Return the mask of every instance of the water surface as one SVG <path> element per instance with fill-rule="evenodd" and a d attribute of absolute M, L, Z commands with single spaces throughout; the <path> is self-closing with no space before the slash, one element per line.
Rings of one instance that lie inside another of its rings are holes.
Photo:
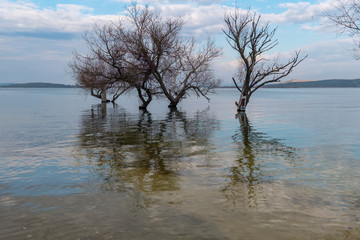
<path fill-rule="evenodd" d="M 360 89 L 263 89 L 254 94 L 246 114 L 236 115 L 234 102 L 239 98 L 236 89 L 219 89 L 210 102 L 195 98 L 190 98 L 181 103 L 177 111 L 169 111 L 166 101 L 155 100 L 146 112 L 138 110 L 138 100 L 131 94 L 120 97 L 117 105 L 97 103 L 97 99 L 86 97 L 76 89 L 0 89 L 0 238 L 9 239 L 265 239 L 360 239 L 360 177 Z"/>

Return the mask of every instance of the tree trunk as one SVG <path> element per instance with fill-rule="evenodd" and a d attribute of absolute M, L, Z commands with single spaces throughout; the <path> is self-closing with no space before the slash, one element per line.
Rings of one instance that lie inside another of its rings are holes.
<path fill-rule="evenodd" d="M 149 105 L 152 100 L 152 94 L 150 90 L 146 88 L 136 87 L 137 91 L 138 91 L 138 95 L 141 101 L 142 101 L 142 105 L 139 106 L 139 109 L 147 110 L 146 109 L 148 105 Z M 143 89 L 144 90 L 147 96 L 147 99 L 144 98 L 141 90 Z"/>
<path fill-rule="evenodd" d="M 241 94 L 240 99 L 239 97 L 239 102 L 240 103 L 236 102 L 235 103 L 237 107 L 237 111 L 240 112 L 245 112 L 247 104 L 248 104 L 249 100 L 249 96 L 248 96 Z"/>
<path fill-rule="evenodd" d="M 139 110 L 140 109 L 146 110 L 148 105 L 149 105 L 150 101 L 147 101 L 143 102 L 143 104 L 139 106 Z"/>
<path fill-rule="evenodd" d="M 104 104 L 104 102 L 109 102 L 109 100 L 107 100 L 106 89 L 103 89 L 101 93 L 101 100 Z"/>
<path fill-rule="evenodd" d="M 171 103 L 167 106 L 171 109 L 177 109 L 177 106 L 178 102 L 169 102 Z"/>

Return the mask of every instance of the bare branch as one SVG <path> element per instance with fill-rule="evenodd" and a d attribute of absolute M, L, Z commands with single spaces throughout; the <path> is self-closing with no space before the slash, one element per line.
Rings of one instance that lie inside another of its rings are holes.
<path fill-rule="evenodd" d="M 242 91 L 238 85 L 234 77 L 232 77 L 232 79 L 237 89 L 241 92 L 242 92 Z"/>
<path fill-rule="evenodd" d="M 186 39 L 181 36 L 181 32 L 184 22 L 180 19 L 164 19 L 157 15 L 149 9 L 144 9 L 143 12 L 131 13 L 132 20 L 136 25 L 141 26 L 141 31 L 138 29 L 128 35 L 133 46 L 133 54 L 137 56 L 148 65 L 154 79 L 157 83 L 165 96 L 170 102 L 170 106 L 174 107 L 185 97 L 192 91 L 198 96 L 204 96 L 207 100 L 206 94 L 215 86 L 217 82 L 214 78 L 210 65 L 211 61 L 216 57 L 220 55 L 220 50 L 216 48 L 213 41 L 209 40 L 198 47 L 194 39 Z M 143 15 L 147 16 L 146 21 L 141 21 Z"/>
<path fill-rule="evenodd" d="M 353 38 L 354 44 L 354 49 L 353 53 L 356 60 L 360 59 L 360 0 L 337 0 L 334 6 L 335 11 L 328 11 L 323 14 L 326 16 L 340 28 L 340 34 L 346 34 Z"/>
<path fill-rule="evenodd" d="M 268 22 L 264 23 L 261 22 L 261 16 L 255 13 L 251 14 L 250 9 L 246 14 L 240 15 L 236 10 L 234 14 L 226 16 L 224 20 L 228 29 L 223 30 L 231 47 L 238 53 L 239 65 L 239 71 L 237 79 L 233 78 L 232 79 L 236 87 L 241 93 L 240 101 L 243 96 L 246 97 L 246 101 L 245 105 L 247 105 L 252 94 L 258 89 L 269 83 L 276 82 L 289 75 L 298 64 L 303 61 L 306 57 L 300 58 L 300 51 L 295 52 L 295 56 L 286 63 L 281 64 L 277 59 L 265 59 L 263 55 L 274 48 L 278 43 L 277 39 L 273 39 L 277 28 L 271 30 Z M 241 104 L 237 104 L 239 110 Z M 241 88 L 239 87 L 239 83 L 241 83 Z"/>

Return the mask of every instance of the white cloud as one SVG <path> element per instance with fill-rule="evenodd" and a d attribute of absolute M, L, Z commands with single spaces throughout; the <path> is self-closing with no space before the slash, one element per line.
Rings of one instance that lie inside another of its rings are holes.
<path fill-rule="evenodd" d="M 90 7 L 72 4 L 59 4 L 52 8 L 43 8 L 31 2 L 11 2 L 7 0 L 0 0 L 0 60 L 11 67 L 2 67 L 1 72 L 3 76 L 14 74 L 17 64 L 34 64 L 37 60 L 39 65 L 45 69 L 51 69 L 52 73 L 47 73 L 47 77 L 56 74 L 60 75 L 71 56 L 71 52 L 75 49 L 83 48 L 85 44 L 78 38 L 70 38 L 68 34 L 74 34 L 76 37 L 86 29 L 91 27 L 94 22 L 103 22 L 116 19 L 119 15 L 95 15 L 94 10 Z M 209 0 L 197 1 L 187 0 L 183 1 L 157 0 L 150 3 L 165 17 L 181 17 L 186 21 L 185 30 L 187 34 L 194 35 L 198 38 L 218 37 L 218 45 L 227 49 L 223 57 L 215 61 L 215 73 L 231 85 L 231 77 L 235 74 L 237 60 L 233 51 L 229 49 L 222 33 L 224 13 L 233 13 L 234 8 L 222 5 L 220 0 Z M 299 65 L 290 78 L 321 79 L 335 77 L 353 78 L 355 75 L 359 75 L 358 64 L 352 57 L 350 51 L 353 45 L 351 39 L 341 39 L 325 42 L 319 42 L 319 38 L 314 38 L 312 44 L 307 47 L 305 42 L 297 41 L 298 47 L 302 49 L 304 54 L 309 54 L 309 58 Z M 307 30 L 300 33 L 320 31 L 328 36 L 335 35 L 323 17 L 323 12 L 332 10 L 334 0 L 325 0 L 312 5 L 308 2 L 288 3 L 279 4 L 284 11 L 278 14 L 262 14 L 264 20 L 268 20 L 277 25 L 285 32 L 282 36 L 286 35 L 287 29 L 281 25 L 291 25 L 292 30 L 296 29 Z M 292 49 L 292 41 L 279 39 L 280 45 L 285 42 Z M 33 38 L 37 33 L 41 40 Z M 146 3 L 150 1 L 140 1 L 138 3 Z M 289 51 L 289 55 L 293 55 L 293 51 Z M 61 79 L 55 75 L 53 79 Z M 240 9 L 240 11 L 247 11 L 247 9 Z M 35 35 L 24 34 L 29 32 Z M 42 77 L 34 73 L 38 78 Z M 282 57 L 287 55 L 283 52 Z M 58 35 L 53 33 L 62 33 Z"/>
<path fill-rule="evenodd" d="M 135 1 L 139 4 L 147 4 L 151 3 L 151 5 L 172 5 L 183 4 L 202 5 L 206 5 L 219 4 L 224 1 L 222 0 L 150 0 L 137 0 L 139 1 Z M 118 2 L 127 3 L 129 4 L 135 2 L 132 0 L 117 0 Z"/>
<path fill-rule="evenodd" d="M 279 4 L 279 8 L 280 7 L 287 10 L 279 14 L 264 14 L 264 18 L 265 18 L 271 22 L 277 24 L 298 24 L 311 22 L 316 21 L 324 17 L 324 12 L 332 10 L 334 5 L 334 0 L 328 0 L 326 1 L 322 1 L 316 4 L 312 4 L 309 2 L 287 3 L 283 3 Z"/>
<path fill-rule="evenodd" d="M 0 0 L 0 32 L 21 32 L 38 31 L 61 32 L 76 33 L 88 28 L 95 22 L 102 22 L 116 19 L 118 15 L 94 15 L 92 8 L 85 6 L 70 4 L 57 4 L 55 8 L 41 8 L 34 3 L 26 2 L 11 2 L 7 0 Z M 151 1 L 151 5 L 160 11 L 163 16 L 168 17 L 182 17 L 186 22 L 186 31 L 191 32 L 196 35 L 213 34 L 221 33 L 223 26 L 223 18 L 225 13 L 234 11 L 232 7 L 221 5 L 221 0 L 185 1 L 169 1 L 158 0 L 156 1 Z M 315 4 L 310 4 L 309 2 L 289 3 L 283 3 L 279 6 L 286 9 L 283 13 L 277 14 L 263 14 L 264 20 L 268 20 L 272 23 L 279 24 L 299 23 L 304 24 L 302 28 L 308 30 L 321 30 L 321 26 L 308 24 L 321 19 L 323 12 L 330 9 L 332 5 L 331 0 Z M 139 3 L 146 3 L 149 1 L 139 1 Z M 328 29 L 324 26 L 323 29 Z"/>
<path fill-rule="evenodd" d="M 57 4 L 55 9 L 47 8 L 42 9 L 38 6 L 32 3 L 26 2 L 10 2 L 6 0 L 2 0 L 0 7 L 0 32 L 18 32 L 41 31 L 66 32 L 77 32 L 82 31 L 92 25 L 96 21 L 104 21 L 114 19 L 114 16 L 110 15 L 96 16 L 92 15 L 93 9 L 85 6 L 70 4 Z"/>
<path fill-rule="evenodd" d="M 7 0 L 0 0 L 0 32 L 19 31 L 17 32 L 32 31 L 80 32 L 89 27 L 96 21 L 103 21 L 114 20 L 117 15 L 93 15 L 94 9 L 86 6 L 71 4 L 57 4 L 55 8 L 41 8 L 37 5 L 33 3 L 20 1 L 16 2 L 11 2 Z M 182 17 L 187 21 L 187 27 L 191 30 L 196 30 L 195 33 L 202 34 L 205 32 L 214 33 L 219 33 L 222 29 L 224 13 L 233 11 L 233 7 L 221 5 L 222 0 L 207 0 L 197 1 L 189 0 L 183 1 L 158 0 L 150 2 L 152 6 L 160 10 L 163 16 Z M 275 24 L 305 24 L 302 29 L 313 30 L 319 30 L 319 26 L 313 26 L 309 24 L 322 19 L 324 11 L 329 11 L 333 8 L 334 0 L 326 0 L 313 5 L 308 2 L 288 3 L 282 3 L 278 5 L 285 10 L 279 14 L 263 14 L 263 18 Z M 137 3 L 145 4 L 151 1 L 141 0 Z M 132 0 L 120 1 L 130 3 Z"/>
<path fill-rule="evenodd" d="M 223 26 L 223 20 L 225 9 L 225 7 L 218 5 L 200 6 L 196 7 L 189 5 L 181 4 L 176 5 L 165 5 L 158 7 L 164 17 L 179 17 L 183 18 L 186 23 L 185 28 L 185 32 L 191 32 L 195 35 L 200 36 L 211 34 L 216 34 L 220 33 Z"/>
<path fill-rule="evenodd" d="M 346 78 L 351 79 L 360 77 L 359 62 L 354 60 L 351 49 L 353 44 L 352 39 L 336 39 L 332 41 L 319 41 L 307 46 L 303 46 L 303 53 L 308 54 L 308 58 L 304 62 L 299 65 L 290 78 L 302 79 L 317 80 L 337 78 Z"/>
<path fill-rule="evenodd" d="M 0 0 L 0 33 L 19 32 L 57 32 L 78 33 L 89 28 L 96 22 L 104 22 L 117 19 L 119 15 L 93 15 L 94 9 L 86 6 L 71 4 L 57 4 L 55 8 L 41 8 L 36 4 L 28 2 L 11 2 L 7 0 Z M 225 8 L 218 4 L 214 4 L 222 1 L 212 1 L 208 0 L 200 1 L 160 1 L 151 1 L 152 6 L 161 12 L 164 17 L 182 17 L 186 22 L 186 27 L 188 31 L 194 31 L 193 33 L 199 35 L 206 33 L 219 33 L 221 30 Z M 139 3 L 145 3 L 148 1 L 139 1 Z"/>

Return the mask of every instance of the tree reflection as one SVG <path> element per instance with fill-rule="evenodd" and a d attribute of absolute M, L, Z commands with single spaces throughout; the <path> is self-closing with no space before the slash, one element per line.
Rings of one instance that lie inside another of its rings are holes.
<path fill-rule="evenodd" d="M 264 200 L 266 197 L 263 193 L 263 191 L 265 184 L 271 182 L 272 176 L 265 173 L 264 169 L 267 168 L 263 165 L 267 165 L 271 162 L 281 162 L 285 160 L 288 163 L 295 164 L 297 158 L 295 148 L 289 147 L 281 143 L 279 139 L 273 139 L 269 138 L 263 133 L 254 130 L 247 117 L 246 113 L 239 113 L 235 116 L 239 121 L 240 125 L 233 136 L 233 140 L 237 143 L 238 153 L 237 159 L 234 166 L 231 167 L 227 175 L 228 181 L 226 185 L 221 190 L 225 195 L 228 202 L 235 206 L 240 203 L 252 208 L 257 206 L 259 198 Z"/>
<path fill-rule="evenodd" d="M 209 139 L 218 122 L 205 111 L 197 112 L 194 116 L 188 117 L 186 113 L 174 110 L 167 113 L 165 119 L 155 120 L 150 112 L 142 111 L 137 115 L 128 113 L 123 109 L 116 106 L 106 110 L 100 105 L 96 105 L 90 111 L 83 114 L 81 125 L 81 131 L 78 136 L 79 140 L 79 145 L 76 151 L 76 156 L 80 161 L 85 161 L 89 164 L 100 179 L 102 189 L 122 191 L 134 190 L 135 194 L 149 194 L 160 191 L 175 191 L 179 189 L 179 171 L 186 167 L 190 157 L 195 154 L 207 154 L 209 147 Z"/>

